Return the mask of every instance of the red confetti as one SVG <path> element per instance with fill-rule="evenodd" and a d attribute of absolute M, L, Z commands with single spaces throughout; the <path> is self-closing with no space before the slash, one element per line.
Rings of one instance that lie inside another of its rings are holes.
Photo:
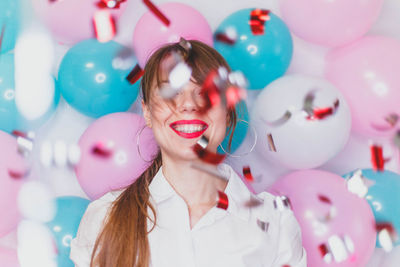
<path fill-rule="evenodd" d="M 95 5 L 99 8 L 119 9 L 121 4 L 122 3 L 126 1 L 127 0 L 101 0 Z"/>
<path fill-rule="evenodd" d="M 378 232 L 383 230 L 385 229 L 392 235 L 396 233 L 396 232 L 392 224 L 390 223 L 383 222 L 381 223 L 376 223 L 376 227 L 375 227 Z"/>
<path fill-rule="evenodd" d="M 170 24 L 170 20 L 154 5 L 150 0 L 143 0 L 144 4 L 148 7 L 151 12 L 167 26 L 171 25 Z"/>
<path fill-rule="evenodd" d="M 254 182 L 254 178 L 252 174 L 249 166 L 244 166 L 243 169 L 243 174 L 246 180 L 250 182 Z"/>
<path fill-rule="evenodd" d="M 95 33 L 96 37 L 99 42 L 107 42 L 111 40 L 112 40 L 116 33 L 116 30 L 115 21 L 109 12 L 110 11 L 104 10 L 99 10 L 95 12 L 93 19 Z"/>
<path fill-rule="evenodd" d="M 337 99 L 334 104 L 333 107 L 318 108 L 314 108 L 312 111 L 312 115 L 308 116 L 307 119 L 312 120 L 320 120 L 332 115 L 336 112 L 338 107 L 339 107 L 339 100 Z"/>
<path fill-rule="evenodd" d="M 322 257 L 326 257 L 324 256 L 330 253 L 328 247 L 324 244 L 320 244 L 318 248 L 320 252 Z"/>
<path fill-rule="evenodd" d="M 371 160 L 373 168 L 376 171 L 383 171 L 384 169 L 385 160 L 383 156 L 383 151 L 382 146 L 378 145 L 373 145 L 370 147 L 371 155 Z"/>
<path fill-rule="evenodd" d="M 217 71 L 213 70 L 214 71 L 210 71 L 210 72 L 203 83 L 201 90 L 203 96 L 205 101 L 205 105 L 202 109 L 203 114 L 204 113 L 213 106 L 218 105 L 221 101 L 219 90 L 214 81 L 218 78 L 218 74 Z"/>
<path fill-rule="evenodd" d="M 226 44 L 232 45 L 236 43 L 236 40 L 232 38 L 231 38 L 226 34 L 220 32 L 215 34 L 215 38 L 216 40 Z"/>
<path fill-rule="evenodd" d="M 208 151 L 199 144 L 195 144 L 193 148 L 194 151 L 201 160 L 208 163 L 213 164 L 218 164 L 222 162 L 225 158 L 225 155 L 223 154 L 219 154 Z"/>
<path fill-rule="evenodd" d="M 222 209 L 227 210 L 229 203 L 228 197 L 224 192 L 220 191 L 218 191 L 218 200 L 217 207 Z"/>
<path fill-rule="evenodd" d="M 24 132 L 17 130 L 13 130 L 12 133 L 12 135 L 16 136 L 14 137 L 19 137 L 28 138 L 28 135 Z"/>
<path fill-rule="evenodd" d="M 133 85 L 134 84 L 143 76 L 144 72 L 138 64 L 136 64 L 134 68 L 132 70 L 128 75 L 126 79 Z"/>
<path fill-rule="evenodd" d="M 318 195 L 318 199 L 322 202 L 326 203 L 331 205 L 332 203 L 330 199 L 326 196 L 322 195 Z"/>
<path fill-rule="evenodd" d="M 229 86 L 231 87 L 228 87 L 225 93 L 227 106 L 230 107 L 234 107 L 242 98 L 241 88 L 238 88 L 234 86 Z"/>
<path fill-rule="evenodd" d="M 94 147 L 93 146 L 92 153 L 98 156 L 106 158 L 110 157 L 113 153 L 113 151 L 112 149 L 107 147 L 102 143 L 98 142 Z"/>
<path fill-rule="evenodd" d="M 265 21 L 266 21 L 270 19 L 269 13 L 271 12 L 268 10 L 259 9 L 255 9 L 251 11 L 251 12 L 249 24 L 250 24 L 251 30 L 254 35 L 260 35 L 264 34 L 264 30 L 265 26 L 264 27 Z"/>
<path fill-rule="evenodd" d="M 26 173 L 23 173 L 19 171 L 9 170 L 8 169 L 8 173 L 11 178 L 16 179 L 20 179 L 26 176 Z"/>

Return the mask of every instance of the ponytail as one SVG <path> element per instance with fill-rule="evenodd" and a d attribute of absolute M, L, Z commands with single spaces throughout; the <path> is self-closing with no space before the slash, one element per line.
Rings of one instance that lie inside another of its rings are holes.
<path fill-rule="evenodd" d="M 161 166 L 161 154 L 160 151 L 152 163 L 138 179 L 124 190 L 116 199 L 111 206 L 109 214 L 101 232 L 98 236 L 94 246 L 91 258 L 90 267 L 149 267 L 150 263 L 150 249 L 147 234 L 155 228 L 156 214 L 155 209 L 149 201 L 150 194 L 149 189 L 149 185 Z M 153 225 L 149 232 L 147 226 L 147 219 L 151 220 Z M 148 215 L 148 207 L 152 210 L 154 220 Z M 99 251 L 98 255 L 95 254 L 98 249 Z"/>

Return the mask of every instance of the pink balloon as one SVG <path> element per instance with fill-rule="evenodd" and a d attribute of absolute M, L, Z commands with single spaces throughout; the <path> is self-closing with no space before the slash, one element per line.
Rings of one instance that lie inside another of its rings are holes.
<path fill-rule="evenodd" d="M 367 36 L 347 46 L 333 50 L 326 56 L 327 63 L 325 71 L 326 77 L 342 92 L 350 107 L 353 120 L 353 128 L 356 132 L 369 137 L 389 137 L 393 135 L 395 128 L 396 116 L 400 116 L 400 77 L 399 73 L 400 65 L 400 41 L 382 36 Z"/>
<path fill-rule="evenodd" d="M 301 227 L 302 231 L 303 245 L 306 250 L 308 263 L 307 266 L 312 267 L 320 267 L 324 266 L 335 267 L 344 267 L 365 266 L 374 250 L 376 238 L 375 223 L 373 214 L 366 200 L 361 198 L 347 190 L 346 180 L 335 174 L 318 170 L 304 170 L 291 173 L 281 178 L 269 188 L 270 192 L 277 195 L 284 195 L 289 198 L 295 215 Z M 324 244 L 332 254 L 324 257 L 321 253 L 321 248 Z M 328 264 L 330 256 L 331 262 Z"/>
<path fill-rule="evenodd" d="M 103 2 L 100 0 L 64 0 L 60 1 L 38 0 L 34 0 L 32 3 L 35 10 L 41 19 L 47 26 L 54 35 L 57 41 L 71 45 L 83 40 L 91 38 L 95 38 L 95 32 L 93 24 L 93 16 L 96 11 L 100 9 L 97 4 Z M 125 9 L 127 5 L 127 1 L 126 1 L 120 3 L 119 8 L 107 9 L 114 18 L 118 19 Z"/>
<path fill-rule="evenodd" d="M 281 0 L 280 5 L 282 16 L 284 21 L 295 34 L 307 41 L 329 46 L 337 46 L 346 44 L 359 38 L 368 32 L 368 31 L 379 15 L 383 4 L 383 0 L 331 0 L 327 1 L 315 0 Z"/>
<path fill-rule="evenodd" d="M 145 124 L 143 117 L 133 113 L 124 112 L 109 114 L 98 119 L 88 127 L 79 140 L 79 145 L 81 149 L 81 159 L 75 169 L 78 180 L 82 188 L 89 198 L 93 200 L 112 190 L 117 189 L 130 184 L 134 182 L 139 175 L 148 167 L 152 158 L 157 154 L 158 148 L 151 129 L 147 127 L 143 128 Z M 139 137 L 139 141 L 140 156 L 137 147 L 138 133 L 143 129 Z M 98 153 L 93 151 L 97 147 Z"/>
<path fill-rule="evenodd" d="M 11 176 L 8 171 L 4 166 L 0 166 L 0 219 L 0 238 L 8 234 L 12 231 L 15 230 L 18 224 L 21 219 L 21 214 L 20 214 L 17 200 L 18 198 L 18 194 L 23 182 L 22 179 L 16 179 Z"/>
<path fill-rule="evenodd" d="M 0 237 L 4 236 L 15 229 L 21 217 L 17 203 L 17 199 L 19 191 L 24 179 L 28 173 L 29 165 L 22 154 L 18 152 L 18 147 L 16 138 L 2 131 L 0 131 L 0 191 Z"/>
<path fill-rule="evenodd" d="M 164 44 L 178 42 L 181 36 L 189 41 L 193 39 L 201 41 L 211 46 L 213 45 L 212 31 L 206 19 L 195 9 L 187 5 L 180 3 L 166 3 L 158 6 L 161 11 L 170 21 L 170 25 L 168 27 L 150 11 L 145 13 L 136 24 L 133 36 L 133 47 L 140 66 L 144 67 L 148 58 L 152 55 L 151 54 Z"/>
<path fill-rule="evenodd" d="M 0 246 L 0 266 L 15 267 L 19 267 L 20 265 L 18 260 L 17 251 L 14 249 Z"/>

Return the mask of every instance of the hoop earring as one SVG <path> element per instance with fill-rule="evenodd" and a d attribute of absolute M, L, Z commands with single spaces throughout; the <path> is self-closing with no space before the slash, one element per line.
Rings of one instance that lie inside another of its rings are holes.
<path fill-rule="evenodd" d="M 147 125 L 146 124 L 140 129 L 141 130 L 137 132 L 136 145 L 137 143 L 137 151 L 140 158 L 145 162 L 149 163 L 153 162 L 154 159 L 149 160 L 145 160 L 142 156 L 140 149 L 140 136 L 144 129 L 145 129 Z"/>
<path fill-rule="evenodd" d="M 228 152 L 223 148 L 221 144 L 219 145 L 222 151 L 227 155 L 231 157 L 238 158 L 245 156 L 251 153 L 254 149 L 257 143 L 257 140 L 258 136 L 255 128 L 252 124 L 251 126 L 248 121 L 242 120 L 241 119 L 237 121 L 241 121 L 247 123 L 252 129 L 254 133 L 254 142 L 249 152 L 244 153 L 239 155 L 235 155 Z"/>

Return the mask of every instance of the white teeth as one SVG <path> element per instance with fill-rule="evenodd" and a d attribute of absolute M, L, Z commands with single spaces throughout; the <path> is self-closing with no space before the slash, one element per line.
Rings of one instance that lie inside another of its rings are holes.
<path fill-rule="evenodd" d="M 174 127 L 174 129 L 180 132 L 187 133 L 191 133 L 198 132 L 203 130 L 205 126 L 204 125 L 192 124 L 187 124 L 183 125 L 178 125 Z"/>

